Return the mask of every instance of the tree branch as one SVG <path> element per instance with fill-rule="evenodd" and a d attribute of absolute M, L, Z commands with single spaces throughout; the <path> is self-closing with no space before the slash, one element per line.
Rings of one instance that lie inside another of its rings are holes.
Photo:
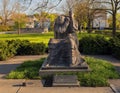
<path fill-rule="evenodd" d="M 62 0 L 59 0 L 57 4 L 50 7 L 48 5 L 50 2 L 50 0 L 45 0 L 47 1 L 43 1 L 42 4 L 38 5 L 38 7 L 32 11 L 35 11 L 39 9 L 45 8 L 49 8 L 49 10 L 50 10 L 56 7 L 60 4 Z"/>

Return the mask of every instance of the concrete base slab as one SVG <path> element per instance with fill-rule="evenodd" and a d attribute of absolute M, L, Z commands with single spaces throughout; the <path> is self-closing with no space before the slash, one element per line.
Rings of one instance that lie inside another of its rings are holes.
<path fill-rule="evenodd" d="M 84 87 L 79 88 L 75 87 L 46 87 L 48 88 L 44 87 L 24 87 L 18 92 L 21 93 L 113 93 L 111 89 L 108 87 L 93 88 L 92 88 L 86 87 L 88 88 Z M 8 93 L 10 93 L 9 91 Z M 12 93 L 14 93 L 13 91 Z"/>
<path fill-rule="evenodd" d="M 28 80 L 26 81 L 27 85 L 26 87 L 18 87 L 20 86 L 16 87 L 12 85 L 20 84 L 25 80 L 0 80 L 0 93 L 114 93 L 110 87 L 43 87 L 41 81 L 39 80 Z"/>

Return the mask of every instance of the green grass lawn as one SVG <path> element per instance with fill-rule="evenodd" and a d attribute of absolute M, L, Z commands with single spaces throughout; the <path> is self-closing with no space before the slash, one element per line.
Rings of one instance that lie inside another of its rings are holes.
<path fill-rule="evenodd" d="M 30 40 L 28 41 L 37 43 L 42 42 L 46 44 L 47 46 L 49 39 L 54 37 L 54 33 L 52 32 L 48 32 L 50 33 L 43 33 L 45 34 L 41 33 L 29 34 L 19 34 L 21 35 L 15 34 L 0 34 L 0 40 L 4 41 L 7 40 L 14 40 L 18 39 L 23 40 Z M 78 34 L 78 39 L 80 39 L 85 36 L 92 35 L 92 36 L 96 36 L 98 34 L 94 34 L 82 33 L 78 33 L 77 36 Z"/>
<path fill-rule="evenodd" d="M 30 34 L 19 34 L 21 35 L 15 34 L 0 34 L 0 40 L 4 40 L 2 41 L 7 40 L 14 40 L 18 39 L 23 40 L 30 40 L 28 41 L 37 43 L 42 42 L 46 44 L 47 44 L 50 38 L 53 38 L 53 33 L 51 32 L 43 34 L 42 33 Z"/>

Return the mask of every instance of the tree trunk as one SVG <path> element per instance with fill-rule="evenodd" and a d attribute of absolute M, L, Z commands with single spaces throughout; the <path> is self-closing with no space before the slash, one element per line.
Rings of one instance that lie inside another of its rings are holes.
<path fill-rule="evenodd" d="M 91 20 L 92 19 L 88 18 L 88 26 L 87 30 L 88 28 L 88 33 L 91 33 Z"/>
<path fill-rule="evenodd" d="M 112 29 L 112 35 L 115 36 L 116 34 L 116 13 L 114 13 L 112 17 L 113 17 L 112 20 L 113 18 Z"/>
<path fill-rule="evenodd" d="M 78 24 L 78 29 L 80 33 L 82 29 L 81 30 L 81 25 L 79 21 Z"/>
<path fill-rule="evenodd" d="M 5 27 L 7 24 L 7 15 L 5 15 L 4 22 Z"/>

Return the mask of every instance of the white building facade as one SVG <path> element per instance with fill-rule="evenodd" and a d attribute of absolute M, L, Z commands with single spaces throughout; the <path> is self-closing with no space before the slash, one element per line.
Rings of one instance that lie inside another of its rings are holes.
<path fill-rule="evenodd" d="M 102 29 L 110 27 L 108 25 L 107 14 L 105 10 L 99 10 L 95 12 L 94 15 L 93 24 L 93 28 L 97 28 Z"/>

